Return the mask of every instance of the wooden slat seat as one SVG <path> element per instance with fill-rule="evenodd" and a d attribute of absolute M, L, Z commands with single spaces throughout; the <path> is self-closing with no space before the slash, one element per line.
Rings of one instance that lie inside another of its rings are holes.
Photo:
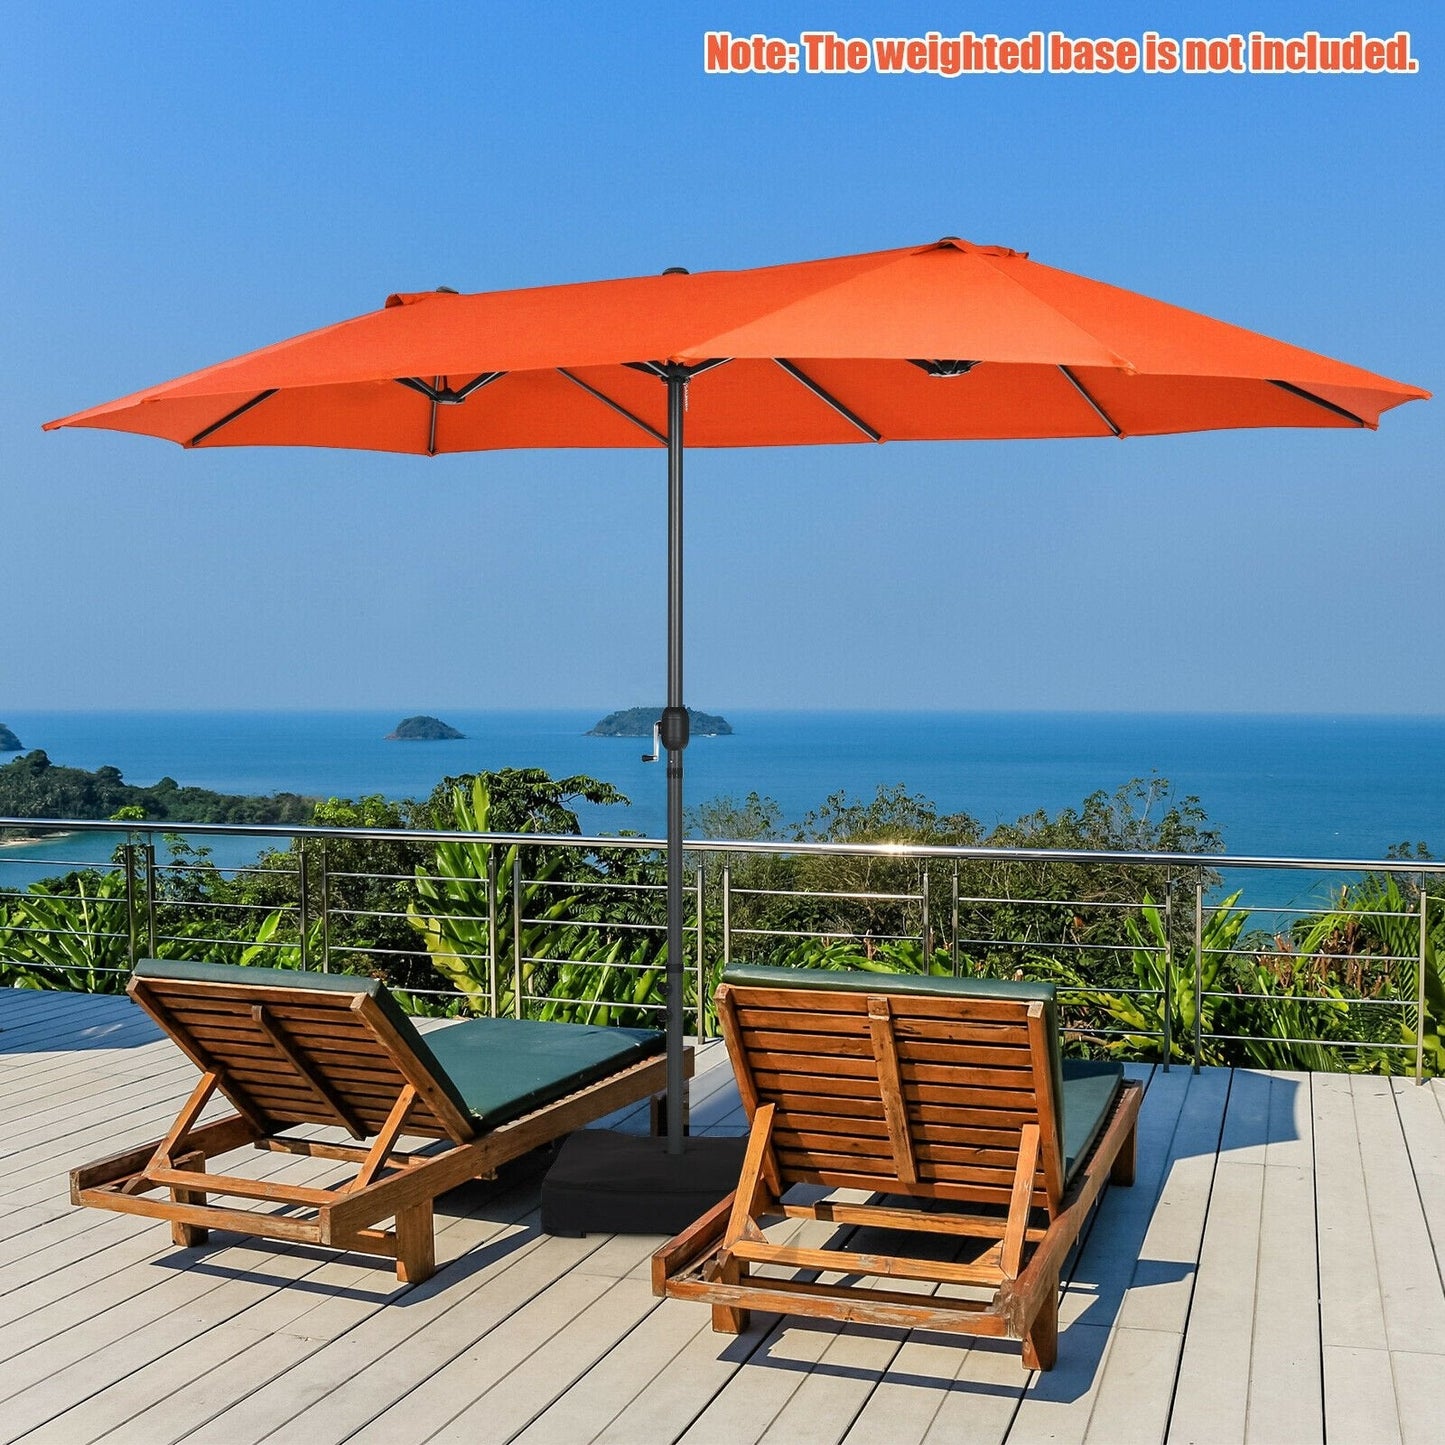
<path fill-rule="evenodd" d="M 436 1196 L 621 1107 L 658 1095 L 667 1087 L 663 1035 L 657 1031 L 493 1019 L 471 1020 L 421 1035 L 378 979 L 182 961 L 142 960 L 136 968 L 127 992 L 163 1027 L 203 1076 L 164 1139 L 71 1172 L 72 1202 L 168 1219 L 177 1244 L 201 1244 L 210 1227 L 395 1257 L 398 1278 L 415 1283 L 434 1270 L 432 1208 Z M 207 1160 L 247 1146 L 309 1154 L 356 1164 L 356 1175 L 331 1189 L 304 1189 L 207 1171 Z M 345 1132 L 353 1142 L 322 1142 L 286 1132 L 307 1125 L 329 1125 Z M 215 1092 L 229 1099 L 236 1113 L 202 1124 L 200 1115 Z M 211 1195 L 272 1203 L 279 1211 L 223 1208 L 208 1202 Z M 397 1147 L 402 1135 L 433 1142 L 411 1152 Z"/>
<path fill-rule="evenodd" d="M 752 1308 L 878 1324 L 906 1325 L 1020 1339 L 1026 1365 L 1047 1370 L 1055 1362 L 1060 1264 L 1106 1182 L 1132 1183 L 1140 1085 L 1124 1080 L 1120 1065 L 1061 1060 L 1052 985 L 1005 981 L 738 966 L 726 969 L 716 1004 L 751 1130 L 738 1190 L 653 1257 L 654 1287 L 659 1294 L 710 1301 L 716 1330 L 738 1332 Z M 763 1229 L 775 1217 L 803 1218 L 989 1242 L 971 1260 L 938 1262 L 914 1257 L 906 1240 L 891 1253 L 801 1250 L 770 1242 Z M 990 1299 L 901 1294 L 877 1287 L 877 1280 L 896 1277 L 942 1285 L 966 1283 L 993 1291 Z M 873 1204 L 794 1199 L 798 1185 L 872 1191 Z M 854 1284 L 816 1281 L 819 1270 L 853 1276 Z"/>

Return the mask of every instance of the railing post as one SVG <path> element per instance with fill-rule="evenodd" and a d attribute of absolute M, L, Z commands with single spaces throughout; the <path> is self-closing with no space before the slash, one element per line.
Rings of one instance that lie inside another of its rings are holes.
<path fill-rule="evenodd" d="M 134 842 L 126 842 L 122 851 L 126 896 L 128 946 L 128 966 L 134 970 L 138 954 L 138 914 L 137 901 L 136 848 Z"/>
<path fill-rule="evenodd" d="M 1424 1055 L 1426 1024 L 1426 969 L 1428 965 L 1428 907 L 1429 897 L 1422 883 L 1420 890 L 1419 945 L 1417 964 L 1417 1009 L 1416 1084 L 1424 1084 Z"/>
<path fill-rule="evenodd" d="M 522 997 L 523 953 L 523 886 L 521 852 L 519 847 L 514 863 L 512 873 L 513 949 L 514 995 L 514 1016 L 519 1019 L 523 1016 Z"/>
<path fill-rule="evenodd" d="M 1161 1008 L 1163 1035 L 1163 1072 L 1169 1072 L 1172 1053 L 1172 1030 L 1174 943 L 1174 880 L 1171 872 L 1166 878 L 1165 915 L 1165 945 L 1163 963 L 1163 992 L 1161 1000 Z"/>
<path fill-rule="evenodd" d="M 319 852 L 319 871 L 321 943 L 321 972 L 330 972 L 330 914 L 331 910 L 328 850 L 328 840 L 323 838 L 320 843 Z"/>
<path fill-rule="evenodd" d="M 955 859 L 952 869 L 951 895 L 951 948 L 953 973 L 956 978 L 961 975 L 960 934 L 959 877 L 958 863 Z"/>
<path fill-rule="evenodd" d="M 725 856 L 722 870 L 721 891 L 722 966 L 725 970 L 731 962 L 731 885 L 730 858 Z"/>
<path fill-rule="evenodd" d="M 298 930 L 300 965 L 301 971 L 307 971 L 309 962 L 308 931 L 309 903 L 308 876 L 308 849 L 303 838 L 297 842 L 298 868 Z"/>
<path fill-rule="evenodd" d="M 696 914 L 697 1034 L 700 1043 L 707 1040 L 706 1010 L 705 913 L 705 864 L 699 860 L 696 872 Z"/>
<path fill-rule="evenodd" d="M 147 931 L 147 955 L 155 958 L 157 950 L 156 917 L 156 851 L 153 841 L 149 841 L 144 845 L 145 859 Z"/>
<path fill-rule="evenodd" d="M 487 845 L 486 896 L 488 940 L 488 968 L 489 1016 L 496 1018 L 498 1011 L 499 933 L 497 845 Z"/>
<path fill-rule="evenodd" d="M 1195 889 L 1194 930 L 1194 984 L 1195 1006 L 1193 1049 L 1193 1073 L 1199 1074 L 1201 1066 L 1202 1041 L 1203 947 L 1204 888 L 1203 881 L 1197 881 Z"/>
<path fill-rule="evenodd" d="M 923 955 L 923 971 L 926 975 L 930 970 L 930 963 L 932 955 L 932 932 L 930 912 L 930 871 L 926 861 L 922 869 L 921 884 L 921 897 L 923 918 L 921 934 L 921 944 Z"/>

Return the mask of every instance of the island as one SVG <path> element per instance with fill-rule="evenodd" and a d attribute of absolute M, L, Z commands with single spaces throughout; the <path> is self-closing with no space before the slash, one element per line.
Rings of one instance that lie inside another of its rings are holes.
<path fill-rule="evenodd" d="M 385 740 L 420 741 L 463 740 L 466 735 L 433 716 L 419 715 L 403 719 L 394 730 L 386 736 Z"/>
<path fill-rule="evenodd" d="M 17 735 L 6 725 L 0 723 L 0 752 L 17 752 L 22 750 L 23 745 Z"/>
<path fill-rule="evenodd" d="M 591 728 L 584 736 L 636 738 L 650 738 L 663 710 L 661 707 L 636 707 L 611 713 Z M 691 736 L 724 736 L 733 734 L 733 727 L 722 717 L 687 708 Z"/>

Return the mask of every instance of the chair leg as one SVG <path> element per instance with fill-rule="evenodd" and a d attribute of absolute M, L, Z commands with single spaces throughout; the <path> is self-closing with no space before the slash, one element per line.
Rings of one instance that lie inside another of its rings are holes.
<path fill-rule="evenodd" d="M 1135 1179 L 1137 1144 L 1137 1121 L 1120 1147 L 1112 1165 L 1110 1175 L 1110 1184 L 1126 1187 L 1132 1185 Z"/>
<path fill-rule="evenodd" d="M 1051 1370 L 1056 1363 L 1057 1349 L 1060 1275 L 1055 1271 L 1049 1281 L 1044 1301 L 1026 1334 L 1023 1343 L 1023 1363 L 1026 1368 L 1041 1371 Z"/>
<path fill-rule="evenodd" d="M 209 1238 L 209 1230 L 202 1226 L 175 1221 L 171 1223 L 172 1242 L 181 1247 L 193 1247 L 205 1244 Z M 205 1154 L 195 1150 L 175 1160 L 174 1168 L 205 1173 Z M 175 1188 L 169 1190 L 173 1202 L 180 1204 L 206 1204 L 207 1196 L 204 1191 Z"/>
<path fill-rule="evenodd" d="M 712 1327 L 714 1332 L 734 1335 L 742 1333 L 749 1327 L 750 1313 L 747 1309 L 718 1304 L 712 1307 Z M 719 1281 L 729 1284 L 739 1284 L 742 1278 L 741 1261 L 729 1260 L 719 1271 Z"/>
<path fill-rule="evenodd" d="M 397 1254 L 396 1273 L 399 1281 L 412 1284 L 421 1283 L 435 1273 L 435 1255 L 433 1205 L 430 1199 L 398 1213 L 395 1224 Z"/>

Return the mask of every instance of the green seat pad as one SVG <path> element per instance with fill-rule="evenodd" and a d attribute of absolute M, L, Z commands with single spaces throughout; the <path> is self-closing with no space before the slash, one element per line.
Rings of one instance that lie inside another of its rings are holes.
<path fill-rule="evenodd" d="M 134 975 L 143 978 L 277 988 L 289 988 L 369 995 L 374 997 L 387 996 L 381 979 L 341 973 L 326 973 L 255 966 L 184 960 L 141 959 L 135 964 Z"/>
<path fill-rule="evenodd" d="M 472 1117 L 480 1129 L 493 1128 L 663 1050 L 666 1039 L 661 1031 L 484 1017 L 420 1034 L 379 978 L 176 960 L 142 960 L 136 964 L 135 974 L 143 978 L 370 995 L 374 999 L 392 1027 L 462 1115 Z"/>
<path fill-rule="evenodd" d="M 434 1056 L 481 1128 L 494 1128 L 662 1051 L 665 1040 L 661 1031 L 498 1018 L 480 1018 L 430 1032 L 427 1040 Z"/>
<path fill-rule="evenodd" d="M 1097 1139 L 1122 1084 L 1123 1066 L 1114 1062 L 1067 1059 L 1062 1062 L 1062 1098 L 1063 1134 L 1062 1145 L 1065 1163 L 1065 1182 L 1069 1181 Z"/>
<path fill-rule="evenodd" d="M 877 972 L 862 970 L 838 970 L 770 965 L 729 964 L 722 974 L 722 983 L 745 987 L 781 988 L 931 996 L 1040 1002 L 1052 1007 L 1056 995 L 1053 983 L 986 978 Z"/>

